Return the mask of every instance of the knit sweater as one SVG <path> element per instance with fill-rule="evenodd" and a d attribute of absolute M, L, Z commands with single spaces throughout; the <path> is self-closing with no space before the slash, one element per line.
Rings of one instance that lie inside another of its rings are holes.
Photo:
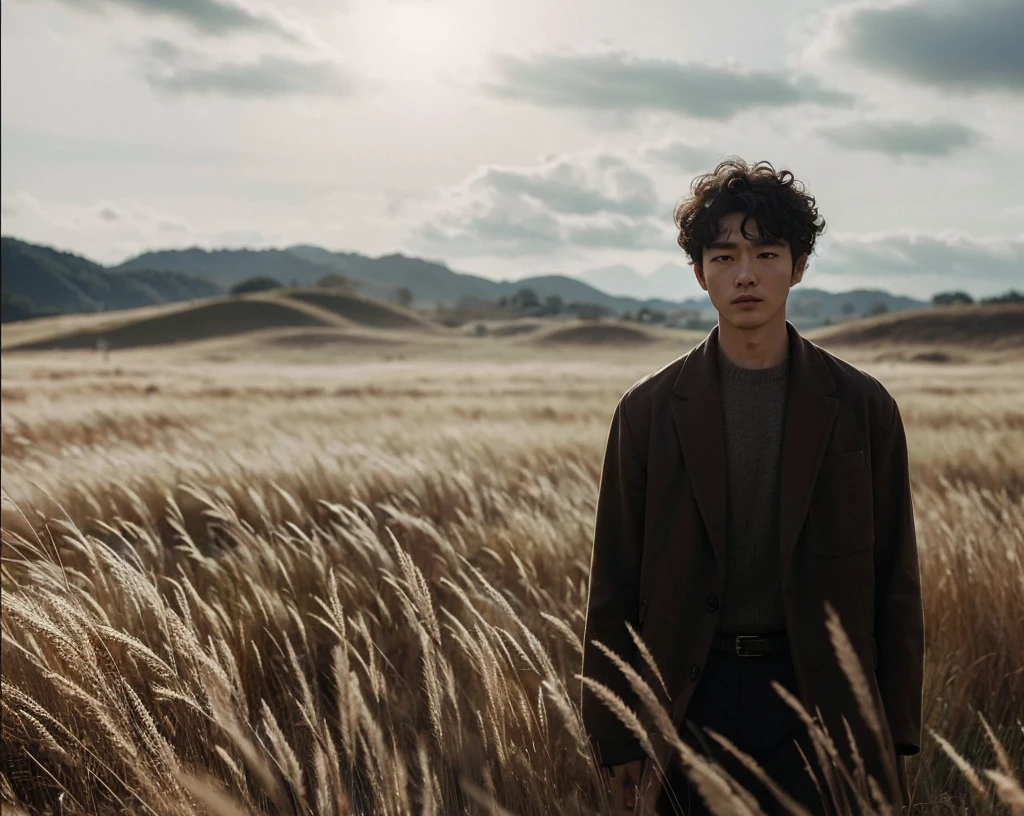
<path fill-rule="evenodd" d="M 786 631 L 781 585 L 779 523 L 780 469 L 789 369 L 789 359 L 774 367 L 762 369 L 743 368 L 730 362 L 719 347 L 718 362 L 725 432 L 728 494 L 728 514 L 725 587 L 718 623 L 719 634 L 755 634 Z"/>

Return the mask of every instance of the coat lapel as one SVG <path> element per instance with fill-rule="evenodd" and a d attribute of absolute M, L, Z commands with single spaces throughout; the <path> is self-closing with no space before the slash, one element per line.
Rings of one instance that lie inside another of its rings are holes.
<path fill-rule="evenodd" d="M 721 393 L 718 385 L 717 344 L 718 327 L 714 327 L 705 340 L 688 354 L 675 383 L 671 409 L 689 481 L 720 568 L 725 566 L 727 528 L 727 471 Z"/>
<path fill-rule="evenodd" d="M 725 566 L 727 533 L 727 469 L 721 395 L 718 378 L 717 349 L 718 328 L 714 327 L 702 343 L 688 354 L 674 385 L 671 410 L 690 484 L 719 565 Z M 813 489 L 838 407 L 838 400 L 826 395 L 834 389 L 834 381 L 816 349 L 788 322 L 791 361 L 781 461 L 780 520 L 780 554 L 784 567 L 791 558 L 809 506 Z"/>
<path fill-rule="evenodd" d="M 790 338 L 791 367 L 784 428 L 781 468 L 781 486 L 779 524 L 781 562 L 784 569 L 791 559 L 810 504 L 811 497 L 838 407 L 838 400 L 826 395 L 834 389 L 834 381 L 815 347 L 800 336 L 792 325 L 786 322 Z"/>

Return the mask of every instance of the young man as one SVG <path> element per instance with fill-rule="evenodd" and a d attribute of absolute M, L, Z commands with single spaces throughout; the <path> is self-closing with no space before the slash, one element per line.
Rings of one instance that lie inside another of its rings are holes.
<path fill-rule="evenodd" d="M 661 685 L 641 660 L 625 626 L 630 623 L 648 646 L 668 689 L 664 703 L 681 737 L 701 753 L 711 755 L 760 799 L 767 813 L 778 811 L 773 799 L 705 734 L 715 730 L 754 758 L 778 785 L 815 813 L 822 805 L 798 747 L 814 760 L 799 719 L 772 689 L 773 680 L 791 691 L 812 713 L 818 710 L 842 757 L 850 760 L 845 718 L 869 773 L 895 802 L 907 797 L 902 757 L 920 750 L 923 618 L 905 433 L 897 404 L 878 381 L 804 339 L 786 319 L 786 303 L 824 226 L 813 199 L 790 172 L 732 158 L 693 182 L 692 195 L 674 211 L 679 241 L 719 315 L 718 324 L 698 346 L 626 390 L 612 417 L 600 485 L 587 607 L 583 675 L 608 687 L 650 723 L 623 675 L 594 644 L 600 642 L 634 666 L 656 691 Z M 708 812 L 662 739 L 653 742 L 669 778 L 663 783 L 631 732 L 598 698 L 584 687 L 581 711 L 616 806 L 630 813 L 639 794 L 643 813 Z M 825 604 L 834 608 L 866 675 L 881 740 L 861 713 L 829 640 Z"/>

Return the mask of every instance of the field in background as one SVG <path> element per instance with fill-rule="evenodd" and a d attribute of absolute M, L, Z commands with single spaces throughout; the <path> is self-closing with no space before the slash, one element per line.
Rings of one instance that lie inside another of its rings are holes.
<path fill-rule="evenodd" d="M 219 790 L 244 807 L 275 812 L 486 812 L 489 798 L 516 814 L 593 812 L 598 802 L 574 708 L 597 478 L 611 411 L 625 387 L 690 347 L 699 336 L 652 331 L 643 341 L 612 339 L 591 327 L 527 325 L 502 337 L 424 330 L 413 337 L 386 327 L 288 325 L 185 345 L 110 352 L 5 353 L 3 363 L 3 799 L 34 811 L 105 812 L 203 813 Z M 1024 638 L 1018 616 L 1024 604 L 1024 366 L 1015 343 L 938 347 L 916 335 L 903 346 L 865 341 L 836 350 L 879 377 L 900 401 L 909 436 L 928 619 L 926 723 L 978 767 L 999 765 L 977 714 L 984 714 L 1019 769 L 1024 763 Z M 954 813 L 968 786 L 928 735 L 925 751 L 909 765 L 921 813 Z M 324 321 L 319 302 L 302 312 Z"/>

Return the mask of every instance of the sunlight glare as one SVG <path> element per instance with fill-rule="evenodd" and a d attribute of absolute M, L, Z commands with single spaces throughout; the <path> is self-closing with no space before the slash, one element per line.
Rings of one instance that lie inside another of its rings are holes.
<path fill-rule="evenodd" d="M 378 72 L 407 79 L 436 74 L 453 69 L 465 55 L 468 46 L 465 29 L 454 9 L 436 4 L 404 3 L 376 3 L 364 9 L 365 18 L 357 30 L 363 32 L 360 45 L 368 63 Z"/>

